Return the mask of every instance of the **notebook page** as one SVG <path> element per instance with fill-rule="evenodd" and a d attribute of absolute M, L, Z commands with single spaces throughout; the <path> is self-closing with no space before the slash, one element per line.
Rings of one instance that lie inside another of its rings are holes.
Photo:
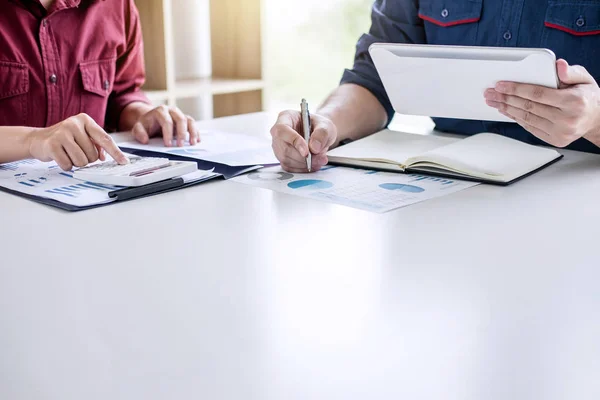
<path fill-rule="evenodd" d="M 533 146 L 516 140 L 492 133 L 482 133 L 467 138 L 446 146 L 432 150 L 408 161 L 412 163 L 422 161 L 435 162 L 445 166 L 477 176 L 503 177 L 502 181 L 510 181 L 520 176 L 539 168 L 560 156 L 558 152 L 552 149 Z"/>
<path fill-rule="evenodd" d="M 327 155 L 333 160 L 345 159 L 370 160 L 378 160 L 403 164 L 410 158 L 448 144 L 454 143 L 457 139 L 447 138 L 430 135 L 422 135 L 385 130 L 330 151 Z"/>

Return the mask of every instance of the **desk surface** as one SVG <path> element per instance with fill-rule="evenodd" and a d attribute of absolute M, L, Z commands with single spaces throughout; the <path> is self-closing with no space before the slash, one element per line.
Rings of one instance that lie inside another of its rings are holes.
<path fill-rule="evenodd" d="M 563 161 L 511 187 L 482 186 L 380 215 L 228 182 L 212 182 L 190 189 L 71 215 L 0 192 L 0 398 L 13 400 L 172 399 L 418 399 L 463 400 L 600 399 L 600 259 L 598 255 L 600 210 L 600 156 L 566 151 Z M 259 114 L 203 123 L 206 127 L 267 136 L 274 116 Z"/>

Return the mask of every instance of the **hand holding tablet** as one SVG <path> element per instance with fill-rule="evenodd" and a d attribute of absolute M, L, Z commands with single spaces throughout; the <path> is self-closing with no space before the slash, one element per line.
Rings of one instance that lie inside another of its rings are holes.
<path fill-rule="evenodd" d="M 542 49 L 421 45 L 399 44 L 373 44 L 370 48 L 370 53 L 395 111 L 405 114 L 461 119 L 516 122 L 487 104 L 484 95 L 487 89 L 495 87 L 498 82 L 503 81 L 517 82 L 557 89 L 558 85 L 555 55 L 551 50 Z"/>

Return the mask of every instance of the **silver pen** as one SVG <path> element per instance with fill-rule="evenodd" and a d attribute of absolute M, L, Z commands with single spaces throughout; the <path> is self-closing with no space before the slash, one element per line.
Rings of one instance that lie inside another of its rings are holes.
<path fill-rule="evenodd" d="M 310 141 L 311 126 L 310 119 L 310 115 L 308 107 L 308 104 L 305 99 L 302 99 L 301 108 L 301 113 L 303 129 L 304 138 L 308 146 L 308 150 L 307 165 L 308 172 L 311 172 L 312 159 L 312 155 L 310 151 L 309 141 Z"/>

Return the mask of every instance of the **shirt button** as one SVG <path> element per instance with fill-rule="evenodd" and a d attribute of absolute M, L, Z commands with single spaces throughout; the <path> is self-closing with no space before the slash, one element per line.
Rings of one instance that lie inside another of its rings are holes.
<path fill-rule="evenodd" d="M 43 26 L 45 27 L 47 24 L 47 20 L 44 19 L 42 22 Z"/>
<path fill-rule="evenodd" d="M 450 12 L 446 9 L 443 9 L 441 12 L 441 16 L 444 18 L 448 17 L 449 13 Z"/>
<path fill-rule="evenodd" d="M 49 79 L 52 84 L 56 84 L 57 82 L 57 76 L 54 74 L 52 74 L 49 78 Z"/>
<path fill-rule="evenodd" d="M 512 37 L 512 35 L 510 31 L 506 31 L 503 35 L 503 38 L 507 41 L 509 41 Z"/>
<path fill-rule="evenodd" d="M 579 17 L 576 21 L 576 25 L 579 27 L 583 27 L 585 24 L 585 19 L 583 17 Z"/>
<path fill-rule="evenodd" d="M 107 80 L 105 80 L 104 83 L 104 89 L 107 90 L 108 90 L 110 86 L 110 82 Z"/>

